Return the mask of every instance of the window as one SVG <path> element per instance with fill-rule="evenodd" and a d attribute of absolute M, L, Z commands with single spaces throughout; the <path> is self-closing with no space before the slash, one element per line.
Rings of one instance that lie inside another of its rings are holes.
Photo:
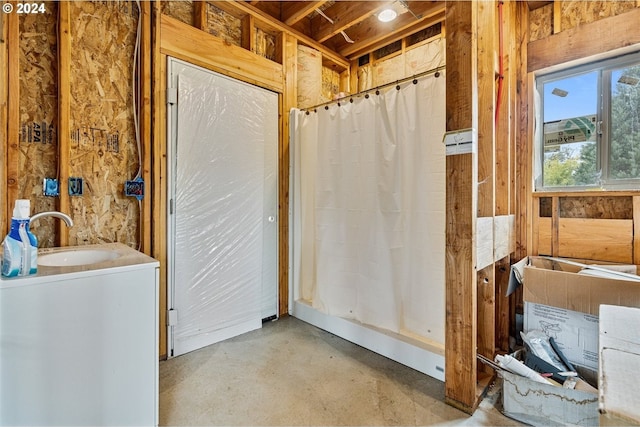
<path fill-rule="evenodd" d="M 629 55 L 538 77 L 536 84 L 542 107 L 541 127 L 538 131 L 537 142 L 537 169 L 536 189 L 540 190 L 619 189 L 640 189 L 640 52 Z"/>

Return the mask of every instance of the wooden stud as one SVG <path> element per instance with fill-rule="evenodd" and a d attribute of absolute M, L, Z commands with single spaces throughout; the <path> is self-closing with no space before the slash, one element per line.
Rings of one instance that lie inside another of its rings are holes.
<path fill-rule="evenodd" d="M 281 36 L 282 40 L 284 75 L 284 92 L 282 96 L 282 114 L 283 118 L 281 130 L 279 152 L 279 243 L 279 316 L 288 315 L 289 305 L 289 273 L 288 269 L 289 263 L 289 200 L 289 159 L 290 155 L 289 140 L 290 126 L 289 111 L 297 105 L 297 39 L 283 32 Z"/>
<path fill-rule="evenodd" d="M 71 5 L 69 1 L 61 1 L 58 8 L 59 12 L 58 33 L 58 114 L 58 143 L 59 155 L 58 160 L 60 188 L 58 209 L 62 212 L 69 213 L 71 208 L 70 198 L 66 190 L 70 172 L 70 148 L 71 118 L 70 114 L 71 102 L 70 88 L 71 62 L 71 46 L 72 38 L 70 26 L 70 11 Z M 69 242 L 69 230 L 62 221 L 58 221 L 58 230 L 59 246 L 67 246 Z"/>
<path fill-rule="evenodd" d="M 7 141 L 8 97 L 8 67 L 0 67 L 0 141 Z M 8 64 L 8 15 L 3 13 L 0 17 L 0 63 L 4 64 Z M 6 186 L 2 185 L 0 188 L 0 199 L 6 208 L 0 210 L 0 232 L 4 234 L 9 231 L 8 222 L 8 211 L 9 203 L 7 197 Z M 0 152 L 0 176 L 1 182 L 7 182 L 7 143 Z"/>
<path fill-rule="evenodd" d="M 494 170 L 496 161 L 495 156 L 496 152 L 494 128 L 495 120 L 496 73 L 495 64 L 496 40 L 494 36 L 494 30 L 496 26 L 496 2 L 478 2 L 478 28 L 487 28 L 491 31 L 479 31 L 478 38 L 478 52 L 477 56 L 478 66 L 478 170 L 478 217 L 493 217 L 495 213 L 495 175 Z"/>
<path fill-rule="evenodd" d="M 633 199 L 633 263 L 640 266 L 640 196 L 634 196 Z"/>
<path fill-rule="evenodd" d="M 19 133 L 20 113 L 19 109 L 20 91 L 19 70 L 20 72 L 19 19 L 19 15 L 15 13 L 6 14 L 7 20 L 7 72 L 8 78 L 7 97 L 8 99 L 6 149 L 6 198 L 7 202 L 5 206 L 6 210 L 7 232 L 9 228 L 9 220 L 12 216 L 13 208 L 15 201 L 19 196 L 19 187 L 18 182 L 19 170 Z"/>
<path fill-rule="evenodd" d="M 166 164 L 167 160 L 166 145 L 166 82 L 164 78 L 166 74 L 166 56 L 160 54 L 161 27 L 160 23 L 161 11 L 159 2 L 152 2 L 152 10 L 151 47 L 154 60 L 152 72 L 153 78 L 153 108 L 152 120 L 153 138 L 152 142 L 153 146 L 151 153 L 153 182 L 151 187 L 153 226 L 152 252 L 154 258 L 160 262 L 159 307 L 159 355 L 162 360 L 168 356 L 166 319 L 167 313 L 167 261 L 167 177 Z"/>
<path fill-rule="evenodd" d="M 475 263 L 475 227 L 477 211 L 477 156 L 473 153 L 446 156 L 446 238 L 445 261 L 446 312 L 445 341 L 445 402 L 471 414 L 477 406 L 477 364 L 476 355 L 477 333 L 477 295 Z M 477 127 L 477 2 L 447 1 L 446 8 L 447 42 L 446 47 L 447 66 L 446 105 L 446 131 L 453 131 Z"/>
<path fill-rule="evenodd" d="M 532 204 L 532 208 L 530 211 L 532 228 L 532 232 L 534 236 L 536 236 L 530 244 L 530 253 L 534 255 L 539 255 L 539 238 L 541 225 L 540 222 L 540 198 L 534 198 Z"/>
<path fill-rule="evenodd" d="M 140 250 L 146 254 L 151 255 L 151 245 L 152 223 L 151 206 L 152 196 L 150 191 L 152 180 L 151 167 L 152 169 L 151 146 L 152 131 L 151 124 L 152 67 L 151 32 L 151 5 L 149 1 L 142 1 L 141 6 L 141 13 L 139 17 L 141 21 L 141 41 L 140 52 L 141 56 L 139 76 L 140 93 L 139 120 L 142 155 L 142 177 L 145 183 L 145 194 L 141 204 L 141 234 Z"/>
<path fill-rule="evenodd" d="M 477 59 L 478 65 L 478 153 L 477 160 L 478 166 L 477 210 L 478 220 L 489 220 L 489 257 L 487 267 L 482 266 L 477 257 L 476 264 L 479 270 L 477 274 L 477 353 L 493 360 L 495 349 L 495 283 L 494 252 L 495 238 L 494 234 L 495 198 L 495 166 L 496 162 L 495 127 L 496 83 L 495 54 L 497 47 L 495 34 L 497 9 L 495 2 L 479 2 L 477 7 L 478 23 Z M 495 371 L 481 363 L 478 367 L 478 375 L 493 375 Z M 476 248 L 480 247 L 480 241 L 476 239 Z M 477 227 L 476 232 L 482 231 Z"/>
<path fill-rule="evenodd" d="M 517 138 L 515 153 L 516 161 L 515 174 L 515 190 L 514 194 L 516 219 L 516 261 L 528 255 L 527 243 L 533 240 L 529 229 L 531 218 L 528 214 L 531 210 L 529 208 L 531 201 L 531 172 L 532 146 L 529 142 L 532 127 L 529 115 L 534 112 L 529 110 L 529 105 L 534 105 L 533 94 L 529 95 L 530 79 L 526 71 L 527 67 L 527 57 L 526 53 L 529 37 L 529 8 L 522 2 L 516 2 L 516 16 L 515 25 L 517 37 L 516 51 L 517 55 L 515 59 L 519 73 L 517 79 L 517 92 L 518 98 L 516 120 L 518 127 L 516 128 Z"/>
<path fill-rule="evenodd" d="M 347 89 L 349 93 L 354 94 L 359 92 L 359 88 L 358 73 L 359 64 L 358 60 L 351 61 L 350 73 L 349 88 Z"/>
<path fill-rule="evenodd" d="M 552 249 L 552 256 L 559 256 L 560 248 L 559 236 L 560 216 L 560 201 L 558 196 L 552 196 L 552 228 L 551 226 L 552 233 L 551 241 Z"/>
<path fill-rule="evenodd" d="M 509 281 L 510 271 L 510 259 L 508 256 L 496 262 L 494 271 L 496 288 L 495 307 L 495 316 L 496 322 L 495 327 L 496 335 L 495 339 L 496 351 L 503 353 L 507 353 L 509 349 L 510 317 L 510 298 L 506 296 Z"/>
<path fill-rule="evenodd" d="M 495 357 L 495 344 L 496 340 L 495 333 L 495 316 L 496 312 L 495 295 L 495 268 L 493 263 L 492 263 L 477 273 L 477 342 L 477 353 L 491 359 Z M 483 364 L 478 364 L 478 377 L 486 375 L 494 375 L 493 369 Z"/>
<path fill-rule="evenodd" d="M 562 29 L 562 0 L 555 0 L 553 4 L 553 34 L 561 33 Z"/>
<path fill-rule="evenodd" d="M 620 48 L 631 46 L 640 43 L 640 32 L 637 24 L 640 20 L 640 7 L 619 15 L 581 25 L 539 40 L 526 44 L 527 60 L 527 71 L 532 72 L 545 68 L 611 51 Z"/>
<path fill-rule="evenodd" d="M 199 29 L 203 31 L 208 31 L 208 1 L 194 1 L 194 26 Z"/>
<path fill-rule="evenodd" d="M 507 215 L 513 213 L 511 209 L 512 189 L 511 165 L 514 155 L 510 142 L 514 140 L 511 113 L 514 109 L 515 98 L 514 93 L 514 67 L 511 62 L 516 53 L 512 43 L 515 38 L 516 31 L 512 16 L 515 5 L 511 2 L 504 2 L 502 6 L 503 21 L 499 23 L 499 13 L 496 19 L 496 26 L 502 25 L 503 31 L 503 76 L 496 74 L 497 78 L 496 85 L 502 84 L 502 92 L 500 105 L 497 104 L 498 100 L 496 94 L 496 103 L 497 119 L 495 123 L 495 215 Z M 499 46 L 499 38 L 495 45 Z"/>
<path fill-rule="evenodd" d="M 242 20 L 242 38 L 241 45 L 243 48 L 255 53 L 255 18 L 251 15 L 246 15 Z"/>

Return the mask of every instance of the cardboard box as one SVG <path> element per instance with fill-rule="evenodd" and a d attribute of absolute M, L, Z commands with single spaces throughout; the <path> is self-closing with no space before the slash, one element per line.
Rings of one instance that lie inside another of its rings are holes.
<path fill-rule="evenodd" d="M 638 266 L 580 260 L 534 256 L 523 259 L 513 266 L 510 287 L 510 292 L 519 284 L 523 284 L 524 316 L 524 332 L 535 329 L 542 330 L 549 336 L 553 336 L 562 351 L 572 363 L 594 370 L 598 370 L 598 322 L 599 306 L 602 304 L 640 307 L 640 277 L 636 275 Z M 622 270 L 622 273 L 611 273 L 612 269 Z"/>
<path fill-rule="evenodd" d="M 640 390 L 637 377 L 640 367 L 640 335 L 635 327 L 629 325 L 640 325 L 640 309 L 636 308 L 602 305 L 600 309 L 600 339 L 599 346 L 600 364 L 598 385 L 599 393 L 600 426 L 618 425 L 635 426 L 640 426 Z"/>
<path fill-rule="evenodd" d="M 598 394 L 575 390 L 539 383 L 509 372 L 504 371 L 499 374 L 503 377 L 503 412 L 506 416 L 531 425 L 568 425 L 597 426 L 599 421 L 598 404 Z"/>

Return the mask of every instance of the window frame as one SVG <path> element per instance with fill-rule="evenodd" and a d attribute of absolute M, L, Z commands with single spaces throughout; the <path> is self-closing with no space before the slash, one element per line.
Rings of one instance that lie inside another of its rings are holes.
<path fill-rule="evenodd" d="M 597 189 L 606 190 L 640 190 L 640 177 L 628 179 L 615 179 L 610 177 L 610 161 L 609 157 L 611 144 L 611 115 L 612 89 L 611 76 L 615 70 L 630 66 L 640 66 L 640 50 L 559 70 L 536 74 L 534 85 L 539 101 L 539 107 L 535 113 L 536 127 L 534 134 L 534 173 L 534 192 L 577 192 Z M 600 179 L 594 185 L 544 186 L 544 88 L 545 84 L 583 74 L 588 74 L 597 71 L 597 81 L 596 128 L 600 130 L 596 132 L 596 168 L 600 173 Z"/>

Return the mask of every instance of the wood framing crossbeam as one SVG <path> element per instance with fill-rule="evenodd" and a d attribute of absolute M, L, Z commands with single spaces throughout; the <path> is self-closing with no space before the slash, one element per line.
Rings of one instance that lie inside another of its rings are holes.
<path fill-rule="evenodd" d="M 323 60 L 331 62 L 340 69 L 345 70 L 349 68 L 350 64 L 345 57 L 330 50 L 312 38 L 292 28 L 252 5 L 246 2 L 235 1 L 231 0 L 219 0 L 221 1 L 210 2 L 222 10 L 239 18 L 243 18 L 249 15 L 253 16 L 258 26 L 267 30 L 284 33 L 294 36 L 300 43 L 311 47 L 320 51 L 323 56 Z"/>

